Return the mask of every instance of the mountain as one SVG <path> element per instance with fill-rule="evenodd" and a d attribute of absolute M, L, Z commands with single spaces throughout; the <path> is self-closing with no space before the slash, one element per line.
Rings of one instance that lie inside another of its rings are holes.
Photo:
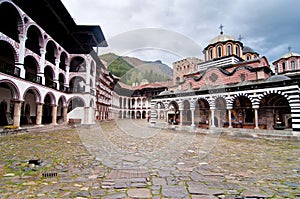
<path fill-rule="evenodd" d="M 123 58 L 112 53 L 108 53 L 100 56 L 100 59 L 103 59 L 106 63 L 107 61 L 107 66 L 109 71 L 114 75 L 118 77 L 122 77 L 126 72 L 131 70 L 134 69 L 134 66 L 131 65 L 123 59 Z"/>
<path fill-rule="evenodd" d="M 107 64 L 108 70 L 114 75 L 118 76 L 123 83 L 130 85 L 134 83 L 140 83 L 143 79 L 147 79 L 150 83 L 155 82 L 167 81 L 168 79 L 172 79 L 172 74 L 173 72 L 171 68 L 165 64 L 163 64 L 160 60 L 154 61 L 144 61 L 134 57 L 122 56 L 117 55 L 112 53 L 107 53 L 98 57 L 108 63 Z"/>
<path fill-rule="evenodd" d="M 163 74 L 171 78 L 172 79 L 173 74 L 173 70 L 167 65 L 163 63 L 159 60 L 153 61 L 144 61 L 137 58 L 127 56 L 122 58 L 130 64 L 142 71 L 148 71 L 152 70 L 155 73 Z"/>

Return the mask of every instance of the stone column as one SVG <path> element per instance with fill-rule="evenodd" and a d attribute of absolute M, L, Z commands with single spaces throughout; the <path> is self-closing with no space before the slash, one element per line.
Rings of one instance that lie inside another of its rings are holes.
<path fill-rule="evenodd" d="M 43 104 L 42 103 L 38 103 L 37 106 L 37 112 L 36 123 L 37 125 L 41 125 L 42 121 Z"/>
<path fill-rule="evenodd" d="M 124 111 L 122 109 L 121 114 L 121 119 L 124 119 Z"/>
<path fill-rule="evenodd" d="M 63 108 L 63 123 L 66 123 L 64 124 L 68 123 L 67 117 L 67 113 L 68 107 L 66 106 L 64 107 Z"/>
<path fill-rule="evenodd" d="M 45 58 L 46 50 L 44 48 L 40 48 L 40 55 L 41 53 L 40 60 L 40 70 L 38 71 L 38 75 L 40 75 L 42 80 L 42 84 L 45 85 L 44 69 L 45 65 Z"/>
<path fill-rule="evenodd" d="M 215 111 L 215 108 L 211 108 L 211 127 L 216 127 L 215 124 L 215 119 L 214 121 L 215 113 L 214 115 Z"/>
<path fill-rule="evenodd" d="M 128 108 L 132 108 L 132 98 L 128 98 L 130 99 L 130 107 Z"/>
<path fill-rule="evenodd" d="M 135 109 L 137 109 L 137 99 L 139 98 L 135 98 Z"/>
<path fill-rule="evenodd" d="M 259 129 L 258 122 L 258 108 L 254 108 L 255 116 L 255 129 Z"/>
<path fill-rule="evenodd" d="M 69 66 L 66 66 L 65 80 L 65 82 L 64 86 L 68 88 L 69 86 L 69 75 L 70 77 L 69 72 Z"/>
<path fill-rule="evenodd" d="M 56 125 L 57 124 L 56 119 L 57 121 L 57 106 L 56 105 L 52 105 L 52 123 L 50 124 Z"/>
<path fill-rule="evenodd" d="M 59 89 L 59 66 L 60 60 L 59 59 L 55 59 L 55 63 L 54 78 L 53 80 L 56 84 L 56 89 Z"/>
<path fill-rule="evenodd" d="M 228 118 L 229 116 L 228 121 L 229 125 L 228 128 L 232 128 L 232 124 L 231 111 L 233 109 L 229 108 L 231 109 L 228 109 Z"/>
<path fill-rule="evenodd" d="M 183 124 L 183 109 L 179 109 L 180 113 L 180 124 L 179 124 L 181 128 Z"/>
<path fill-rule="evenodd" d="M 13 126 L 17 126 L 20 127 L 20 122 L 21 108 L 22 102 L 20 101 L 15 101 L 14 104 L 14 109 L 13 122 Z"/>
<path fill-rule="evenodd" d="M 27 39 L 26 35 L 22 34 L 19 34 L 20 45 L 19 50 L 19 60 L 18 60 L 20 65 L 18 66 L 20 69 L 20 77 L 25 79 L 25 72 L 24 65 L 25 49 L 25 43 Z"/>
<path fill-rule="evenodd" d="M 195 128 L 195 117 L 194 119 L 195 112 L 195 108 L 190 108 L 191 114 L 191 118 L 192 122 L 191 127 L 194 128 Z"/>
<path fill-rule="evenodd" d="M 90 93 L 90 87 L 91 89 L 90 80 L 90 64 L 86 64 L 86 72 L 84 73 L 86 73 L 85 88 L 85 92 Z"/>
<path fill-rule="evenodd" d="M 167 115 L 168 109 L 165 109 L 164 112 L 164 120 L 166 124 L 168 124 L 168 120 Z"/>

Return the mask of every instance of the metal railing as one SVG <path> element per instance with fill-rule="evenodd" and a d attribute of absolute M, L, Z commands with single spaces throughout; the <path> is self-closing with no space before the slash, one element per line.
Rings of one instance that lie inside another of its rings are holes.
<path fill-rule="evenodd" d="M 0 62 L 0 72 L 4 72 L 3 73 L 17 77 L 20 77 L 20 68 L 17 67 L 4 62 Z"/>
<path fill-rule="evenodd" d="M 42 84 L 42 77 L 36 74 L 32 73 L 26 71 L 25 76 L 25 80 L 27 80 L 35 83 Z"/>
<path fill-rule="evenodd" d="M 45 82 L 45 86 L 49 87 L 50 88 L 57 89 L 57 83 L 52 80 L 46 79 Z"/>

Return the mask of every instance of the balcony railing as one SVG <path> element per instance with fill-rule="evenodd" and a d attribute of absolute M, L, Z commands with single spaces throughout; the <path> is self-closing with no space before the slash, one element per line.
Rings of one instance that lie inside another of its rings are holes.
<path fill-rule="evenodd" d="M 3 73 L 17 77 L 20 77 L 20 68 L 17 67 L 4 62 L 0 62 L 0 72 L 4 72 Z"/>
<path fill-rule="evenodd" d="M 57 89 L 57 83 L 51 80 L 47 79 L 45 81 L 45 86 L 46 86 L 50 88 Z"/>
<path fill-rule="evenodd" d="M 35 83 L 42 84 L 42 77 L 36 74 L 32 73 L 26 71 L 25 78 L 25 80 L 27 80 Z"/>
<path fill-rule="evenodd" d="M 63 92 L 67 92 L 68 93 L 69 92 L 69 88 L 64 86 L 63 83 L 61 84 L 59 84 L 59 90 Z"/>

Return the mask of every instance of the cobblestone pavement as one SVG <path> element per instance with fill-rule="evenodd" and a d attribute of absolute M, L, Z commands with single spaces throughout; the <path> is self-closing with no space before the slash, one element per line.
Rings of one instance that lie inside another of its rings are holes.
<path fill-rule="evenodd" d="M 149 128 L 145 121 L 121 120 L 117 121 L 106 122 L 92 128 L 69 128 L 55 131 L 31 132 L 25 134 L 0 136 L 0 198 L 103 198 L 107 199 L 126 198 L 300 198 L 300 143 L 295 141 L 270 140 L 224 136 L 216 133 L 210 134 L 193 133 Z"/>

